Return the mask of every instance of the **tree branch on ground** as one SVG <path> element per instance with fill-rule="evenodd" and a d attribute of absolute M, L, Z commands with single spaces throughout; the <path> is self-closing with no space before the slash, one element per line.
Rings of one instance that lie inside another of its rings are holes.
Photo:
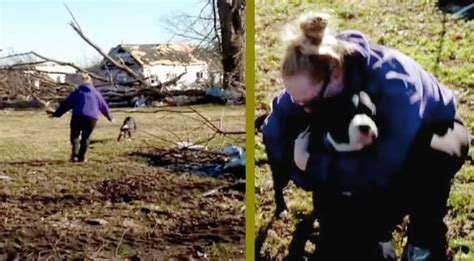
<path fill-rule="evenodd" d="M 214 130 L 217 133 L 225 136 L 226 135 L 245 135 L 246 132 L 244 131 L 224 131 L 222 130 L 213 123 L 207 118 L 198 111 L 192 107 L 187 107 L 191 110 L 197 114 L 204 122 L 208 123 L 208 126 Z"/>
<path fill-rule="evenodd" d="M 178 134 L 163 127 L 158 127 L 162 130 L 168 133 L 177 140 L 170 140 L 165 138 L 146 131 L 141 131 L 148 135 L 170 144 L 171 145 L 176 146 L 180 145 L 181 147 L 186 141 L 190 146 L 197 145 L 201 145 L 205 144 L 205 147 L 207 147 L 209 142 L 219 135 L 223 136 L 234 135 L 245 135 L 246 131 L 231 131 L 223 130 L 219 127 L 215 125 L 212 121 L 205 116 L 194 108 L 189 106 L 188 109 L 190 110 L 160 110 L 156 112 L 167 112 L 170 114 L 177 113 L 182 114 L 181 116 L 199 123 L 199 129 L 203 129 L 202 127 L 206 126 L 213 133 L 207 133 L 208 137 L 198 139 L 194 141 L 189 140 L 185 141 L 180 137 L 187 135 L 192 136 L 196 136 L 195 133 L 196 128 L 193 128 L 190 134 L 188 129 L 185 130 L 187 133 L 183 135 L 178 135 Z M 197 117 L 195 117 L 187 114 L 191 114 Z M 205 133 L 203 130 L 199 133 Z M 218 121 L 221 122 L 222 118 Z"/>

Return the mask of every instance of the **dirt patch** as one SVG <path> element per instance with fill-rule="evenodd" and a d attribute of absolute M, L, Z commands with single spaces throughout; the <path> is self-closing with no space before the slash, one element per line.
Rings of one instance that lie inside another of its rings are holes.
<path fill-rule="evenodd" d="M 245 239 L 245 218 L 243 212 L 243 193 L 240 187 L 222 179 L 217 187 L 214 182 L 208 181 L 197 182 L 185 176 L 178 176 L 158 168 L 151 171 L 134 166 L 128 175 L 91 183 L 89 191 L 77 191 L 61 190 L 56 193 L 24 193 L 16 195 L 0 194 L 0 239 L 0 259 L 7 257 L 25 259 L 33 257 L 42 259 L 53 258 L 61 259 L 68 258 L 90 259 L 116 256 L 132 258 L 155 258 L 159 256 L 175 259 L 189 259 L 204 260 L 212 255 L 212 250 L 216 245 L 225 244 L 229 246 L 229 258 L 238 255 L 242 256 Z"/>
<path fill-rule="evenodd" d="M 65 117 L 53 121 L 46 118 L 43 112 L 9 112 L 7 122 L 0 126 L 0 133 L 8 134 L 0 137 L 0 174 L 12 178 L 0 181 L 0 260 L 92 260 L 96 259 L 165 260 L 223 260 L 244 258 L 244 245 L 245 211 L 242 190 L 233 187 L 234 178 L 215 178 L 192 175 L 176 171 L 173 167 L 151 165 L 128 155 L 132 150 L 149 151 L 142 147 L 164 147 L 160 141 L 138 133 L 130 143 L 113 143 L 119 126 L 103 123 L 94 133 L 93 145 L 88 154 L 89 162 L 85 164 L 73 164 L 67 161 L 70 150 L 68 139 L 69 120 Z M 140 123 L 141 129 L 164 137 L 168 134 L 156 129 L 156 123 L 162 121 L 163 114 L 134 112 L 134 116 Z M 182 119 L 173 114 L 166 119 L 170 130 L 180 132 Z M 222 110 L 212 107 L 202 109 L 218 118 Z M 114 118 L 119 119 L 127 117 L 129 112 L 113 112 Z M 230 119 L 243 119 L 243 110 Z M 240 120 L 235 126 L 243 126 Z"/>
<path fill-rule="evenodd" d="M 135 178 L 128 178 L 121 180 L 106 180 L 98 183 L 96 188 L 102 195 L 102 200 L 108 200 L 112 202 L 129 202 L 133 200 L 147 200 L 151 199 L 152 194 L 162 189 L 161 184 L 157 180 L 147 176 L 144 176 L 139 179 Z"/>

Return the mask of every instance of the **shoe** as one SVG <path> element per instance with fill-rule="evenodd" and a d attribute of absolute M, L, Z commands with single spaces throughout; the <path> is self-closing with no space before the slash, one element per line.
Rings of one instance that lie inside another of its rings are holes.
<path fill-rule="evenodd" d="M 87 158 L 82 158 L 84 159 L 79 159 L 75 162 L 80 163 L 87 163 L 88 162 Z"/>

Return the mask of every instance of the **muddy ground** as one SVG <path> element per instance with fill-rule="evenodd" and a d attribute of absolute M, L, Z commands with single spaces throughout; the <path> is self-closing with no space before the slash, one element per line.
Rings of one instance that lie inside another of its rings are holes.
<path fill-rule="evenodd" d="M 113 112 L 118 123 L 111 124 L 102 119 L 93 135 L 87 164 L 74 164 L 69 162 L 68 114 L 59 119 L 48 119 L 43 112 L 23 112 L 1 111 L 0 140 L 0 174 L 9 178 L 0 179 L 0 260 L 10 258 L 51 260 L 127 258 L 137 260 L 244 259 L 245 222 L 244 193 L 243 186 L 232 186 L 238 183 L 238 177 L 231 175 L 212 177 L 200 175 L 168 166 L 151 166 L 150 155 L 158 148 L 166 148 L 171 145 L 153 136 L 159 136 L 169 141 L 181 137 L 184 141 L 211 134 L 210 130 L 200 128 L 199 134 L 189 132 L 200 124 L 196 121 L 184 120 L 181 114 L 164 112 L 151 113 L 151 111 L 131 112 L 117 110 Z M 205 106 L 197 108 L 211 119 L 222 119 L 224 129 L 243 130 L 244 107 L 213 107 Z M 139 129 L 131 142 L 120 143 L 115 141 L 121 121 L 129 114 L 136 118 Z M 218 137 L 207 144 L 207 149 L 217 151 L 222 145 L 230 142 L 243 144 L 243 137 L 224 138 Z"/>

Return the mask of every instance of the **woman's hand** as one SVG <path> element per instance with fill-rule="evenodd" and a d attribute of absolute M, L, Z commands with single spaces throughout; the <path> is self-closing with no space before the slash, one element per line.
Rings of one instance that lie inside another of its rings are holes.
<path fill-rule="evenodd" d="M 46 111 L 46 115 L 47 114 L 49 118 L 53 118 L 54 111 L 49 109 L 47 109 Z"/>
<path fill-rule="evenodd" d="M 296 165 L 300 170 L 304 171 L 306 170 L 306 166 L 309 158 L 308 148 L 309 138 L 310 137 L 309 126 L 302 132 L 299 135 L 295 141 L 294 148 L 294 160 Z"/>

